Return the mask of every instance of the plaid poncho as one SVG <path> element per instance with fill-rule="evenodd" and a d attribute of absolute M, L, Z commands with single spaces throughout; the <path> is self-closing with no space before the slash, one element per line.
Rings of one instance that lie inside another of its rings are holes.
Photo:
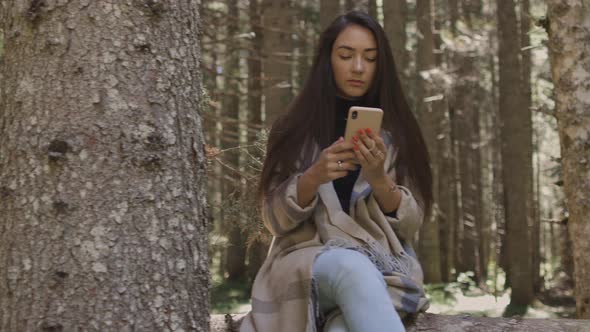
<path fill-rule="evenodd" d="M 372 193 L 370 185 L 360 175 L 354 186 L 350 204 L 350 215 L 344 212 L 331 182 L 321 185 L 318 194 L 307 207 L 301 208 L 297 202 L 297 180 L 302 173 L 296 173 L 275 187 L 263 203 L 262 213 L 263 221 L 274 237 L 267 257 L 255 279 L 252 292 L 252 311 L 246 315 L 240 328 L 240 332 L 301 332 L 317 331 L 325 319 L 318 313 L 317 292 L 312 275 L 312 266 L 316 256 L 323 251 L 333 247 L 351 248 L 367 255 L 384 276 L 390 297 L 401 316 L 427 309 L 428 303 L 423 290 L 423 273 L 410 244 L 423 219 L 423 211 L 407 186 L 400 186 L 402 197 L 396 218 L 385 216 Z M 388 150 L 385 165 L 388 175 L 395 179 L 394 161 L 397 154 L 391 143 L 390 136 L 382 132 Z M 316 158 L 320 151 L 316 146 Z"/>

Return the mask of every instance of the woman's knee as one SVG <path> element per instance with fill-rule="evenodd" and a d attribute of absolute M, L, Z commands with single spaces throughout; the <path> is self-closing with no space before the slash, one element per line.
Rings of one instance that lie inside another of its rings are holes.
<path fill-rule="evenodd" d="M 355 279 L 359 279 L 363 280 L 376 277 L 382 280 L 382 275 L 365 255 L 353 250 L 340 248 L 335 248 L 322 253 L 316 260 L 316 264 L 314 264 L 314 273 L 317 278 L 333 278 L 338 276 Z"/>

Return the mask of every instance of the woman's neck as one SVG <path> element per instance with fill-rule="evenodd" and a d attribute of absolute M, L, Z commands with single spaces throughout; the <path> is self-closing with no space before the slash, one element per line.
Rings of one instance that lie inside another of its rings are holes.
<path fill-rule="evenodd" d="M 340 94 L 336 94 L 337 98 L 343 99 L 349 101 L 357 101 L 363 99 L 363 96 L 356 97 L 344 96 Z"/>

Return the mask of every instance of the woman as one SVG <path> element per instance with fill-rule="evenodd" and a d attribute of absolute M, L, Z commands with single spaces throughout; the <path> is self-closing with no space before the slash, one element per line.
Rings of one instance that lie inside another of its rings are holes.
<path fill-rule="evenodd" d="M 240 331 L 276 332 L 327 331 L 373 332 L 386 331 L 404 331 L 400 316 L 426 309 L 428 305 L 423 289 L 421 268 L 411 247 L 411 242 L 432 202 L 432 181 L 427 150 L 418 125 L 405 100 L 396 71 L 391 50 L 382 28 L 373 18 L 361 12 L 350 12 L 337 18 L 322 34 L 318 51 L 307 82 L 284 116 L 276 121 L 271 131 L 259 189 L 262 215 L 265 225 L 274 236 L 269 253 L 254 282 L 252 294 L 252 310 L 244 319 Z M 360 131 L 351 143 L 342 139 L 349 107 L 354 105 L 378 107 L 384 110 L 382 133 Z"/>

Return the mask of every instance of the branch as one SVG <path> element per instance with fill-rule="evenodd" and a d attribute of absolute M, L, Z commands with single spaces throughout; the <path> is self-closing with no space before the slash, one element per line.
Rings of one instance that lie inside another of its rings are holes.
<path fill-rule="evenodd" d="M 543 113 L 554 117 L 556 116 L 555 111 L 550 109 L 546 106 L 542 106 L 537 108 L 531 107 L 530 109 L 535 112 Z"/>

